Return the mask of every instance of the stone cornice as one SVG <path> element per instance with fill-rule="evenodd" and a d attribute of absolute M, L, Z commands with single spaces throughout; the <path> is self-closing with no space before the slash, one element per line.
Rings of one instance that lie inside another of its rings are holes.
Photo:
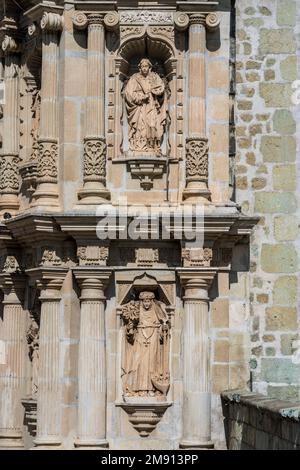
<path fill-rule="evenodd" d="M 41 2 L 40 3 L 24 12 L 23 15 L 24 17 L 29 19 L 32 21 L 40 21 L 44 13 L 52 13 L 62 15 L 64 11 L 64 7 L 62 6 L 55 5 L 51 5 Z"/>
<path fill-rule="evenodd" d="M 76 10 L 81 10 L 85 12 L 102 12 L 104 13 L 108 11 L 117 10 L 117 1 L 104 1 L 106 0 L 99 1 L 95 1 L 69 0 L 65 2 L 74 6 Z"/>
<path fill-rule="evenodd" d="M 215 11 L 219 5 L 220 1 L 185 1 L 180 0 L 176 2 L 177 8 L 179 10 L 192 13 L 193 12 L 208 12 Z"/>

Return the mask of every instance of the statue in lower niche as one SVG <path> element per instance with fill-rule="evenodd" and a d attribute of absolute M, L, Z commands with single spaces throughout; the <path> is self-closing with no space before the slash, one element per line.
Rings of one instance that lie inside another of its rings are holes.
<path fill-rule="evenodd" d="M 136 153 L 149 153 L 157 155 L 161 155 L 161 146 L 167 121 L 167 104 L 166 87 L 164 82 L 157 73 L 153 72 L 151 63 L 148 59 L 144 58 L 139 62 L 139 72 L 134 74 L 129 80 L 125 88 L 125 100 L 127 112 L 129 128 L 129 136 L 130 150 Z"/>
<path fill-rule="evenodd" d="M 156 300 L 153 292 L 149 291 L 145 291 L 140 293 L 138 301 L 131 301 L 123 306 L 121 316 L 124 322 L 125 328 L 125 333 L 123 350 L 122 355 L 122 377 L 124 398 L 129 397 L 161 397 L 166 396 L 170 385 L 169 362 L 169 332 L 170 326 L 167 313 L 164 304 Z"/>

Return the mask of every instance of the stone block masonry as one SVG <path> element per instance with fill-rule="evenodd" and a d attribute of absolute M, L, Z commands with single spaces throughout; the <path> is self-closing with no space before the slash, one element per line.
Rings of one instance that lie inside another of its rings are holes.
<path fill-rule="evenodd" d="M 237 82 L 236 107 L 236 199 L 245 214 L 254 214 L 262 217 L 251 238 L 250 308 L 251 343 L 250 347 L 251 383 L 253 390 L 281 399 L 299 399 L 299 380 L 300 374 L 298 353 L 299 312 L 297 312 L 299 267 L 299 192 L 297 172 L 299 164 L 299 129 L 300 107 L 292 102 L 293 83 L 299 76 L 299 45 L 297 41 L 297 24 L 299 24 L 300 2 L 295 0 L 267 0 L 260 2 L 253 0 L 236 1 L 237 49 L 236 78 Z"/>

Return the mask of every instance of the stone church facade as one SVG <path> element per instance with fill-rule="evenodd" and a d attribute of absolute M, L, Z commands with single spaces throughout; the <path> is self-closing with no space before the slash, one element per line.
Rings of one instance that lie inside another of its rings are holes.
<path fill-rule="evenodd" d="M 300 4 L 298 0 L 141 1 L 35 0 L 5 0 L 0 7 L 0 88 L 1 99 L 0 132 L 2 139 L 0 154 L 0 290 L 0 449 L 206 449 L 226 447 L 220 392 L 241 389 L 262 393 L 274 398 L 299 400 L 300 358 L 298 352 L 298 214 L 297 169 L 299 142 L 298 67 Z"/>

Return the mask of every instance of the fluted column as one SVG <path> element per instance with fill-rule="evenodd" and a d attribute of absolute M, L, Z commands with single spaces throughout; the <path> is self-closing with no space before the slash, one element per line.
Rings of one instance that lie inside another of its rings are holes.
<path fill-rule="evenodd" d="M 78 372 L 79 378 L 78 419 L 77 438 L 75 442 L 76 447 L 81 448 L 101 448 L 109 446 L 106 439 L 106 358 L 105 335 L 105 299 L 104 290 L 110 275 L 110 271 L 90 270 L 81 270 L 79 268 L 73 271 L 81 289 L 81 309 L 80 332 L 79 355 L 79 368 Z"/>
<path fill-rule="evenodd" d="M 214 270 L 202 268 L 204 269 L 185 269 L 179 270 L 180 279 L 185 290 L 184 303 L 183 344 L 183 359 L 184 363 L 183 370 L 184 377 L 183 382 L 183 435 L 180 443 L 180 447 L 185 448 L 212 448 L 213 444 L 211 440 L 211 394 L 210 361 L 209 322 L 209 305 L 208 290 L 215 274 Z"/>
<path fill-rule="evenodd" d="M 39 145 L 39 151 L 37 171 L 37 189 L 34 195 L 35 201 L 34 206 L 41 206 L 54 207 L 59 205 L 58 180 L 58 64 L 59 42 L 60 32 L 63 27 L 63 18 L 58 14 L 45 12 L 41 20 L 42 38 L 42 70 L 41 93 L 41 107 Z"/>
<path fill-rule="evenodd" d="M 23 298 L 25 283 L 25 279 L 17 275 L 2 274 L 0 281 L 1 290 L 4 292 L 3 311 L 3 317 L 0 335 L 1 346 L 3 354 L 3 360 L 0 365 L 0 447 L 11 448 L 20 448 L 24 446 L 22 437 L 23 415 L 23 407 L 21 401 L 24 392 L 25 376 L 25 335 L 26 315 L 23 308 Z"/>
<path fill-rule="evenodd" d="M 1 154 L 0 181 L 0 210 L 15 213 L 19 207 L 18 192 L 19 194 L 19 171 L 18 167 L 19 163 L 19 93 L 19 64 L 18 45 L 16 41 L 12 36 L 6 35 L 2 43 L 2 49 L 5 54 L 5 68 L 4 72 L 5 88 L 5 99 L 3 121 L 3 146 Z"/>
<path fill-rule="evenodd" d="M 105 128 L 105 39 L 104 14 L 91 14 L 87 17 L 81 13 L 74 17 L 74 25 L 82 29 L 88 25 L 87 79 L 86 121 L 86 135 L 84 141 L 84 185 L 78 194 L 81 204 L 95 205 L 107 202 L 110 197 L 110 193 L 105 186 L 106 184 L 106 151 Z"/>
<path fill-rule="evenodd" d="M 188 81 L 189 103 L 189 118 L 188 122 L 189 136 L 186 141 L 186 181 L 187 185 L 183 193 L 183 198 L 188 200 L 188 202 L 196 202 L 206 204 L 210 197 L 210 192 L 208 188 L 208 140 L 206 134 L 206 65 L 205 61 L 206 45 L 206 15 L 198 13 L 190 15 L 189 42 L 189 76 Z"/>
<path fill-rule="evenodd" d="M 37 281 L 37 285 L 40 290 L 41 311 L 39 337 L 39 371 L 37 401 L 37 434 L 33 444 L 47 448 L 60 445 L 62 440 L 61 435 L 61 391 L 60 368 L 60 314 L 61 288 L 67 269 L 56 269 L 50 270 L 33 270 L 32 275 L 36 277 Z"/>

